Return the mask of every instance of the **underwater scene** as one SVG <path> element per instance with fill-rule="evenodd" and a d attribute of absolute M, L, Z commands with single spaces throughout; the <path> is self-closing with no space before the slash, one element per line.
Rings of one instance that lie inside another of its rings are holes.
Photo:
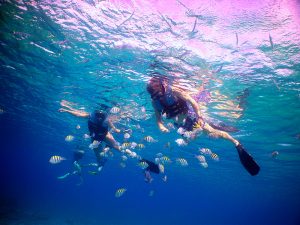
<path fill-rule="evenodd" d="M 0 0 L 0 7 L 0 171 L 0 225 L 128 225 L 296 225 L 300 224 L 300 0 L 34 0 Z"/>

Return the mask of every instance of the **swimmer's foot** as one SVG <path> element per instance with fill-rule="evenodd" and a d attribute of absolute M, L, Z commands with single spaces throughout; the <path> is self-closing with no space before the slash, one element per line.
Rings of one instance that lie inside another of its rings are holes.
<path fill-rule="evenodd" d="M 260 170 L 260 169 L 259 165 L 255 162 L 251 155 L 247 152 L 241 144 L 238 144 L 236 147 L 237 150 L 239 155 L 240 160 L 245 169 L 253 176 L 258 174 Z"/>

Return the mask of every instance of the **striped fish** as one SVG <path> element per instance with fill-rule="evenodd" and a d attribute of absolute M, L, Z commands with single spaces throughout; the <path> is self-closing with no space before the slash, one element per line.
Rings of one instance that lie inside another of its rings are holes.
<path fill-rule="evenodd" d="M 186 159 L 182 158 L 177 158 L 176 161 L 177 164 L 181 166 L 185 166 L 183 167 L 188 166 L 188 163 Z"/>
<path fill-rule="evenodd" d="M 149 136 L 145 136 L 147 137 L 144 137 L 144 140 L 149 143 L 155 142 L 156 141 L 152 138 L 154 137 Z"/>
<path fill-rule="evenodd" d="M 142 161 L 138 163 L 138 166 L 142 169 L 144 170 L 145 169 L 149 166 L 148 163 L 144 162 L 146 161 Z"/>
<path fill-rule="evenodd" d="M 145 148 L 145 145 L 141 143 L 136 146 L 140 149 Z"/>
<path fill-rule="evenodd" d="M 197 158 L 200 163 L 202 163 L 206 162 L 206 160 L 204 156 L 202 155 L 196 155 L 195 157 Z"/>
<path fill-rule="evenodd" d="M 122 196 L 127 190 L 128 189 L 122 188 L 118 189 L 115 193 L 115 197 L 118 198 Z"/>
<path fill-rule="evenodd" d="M 56 155 L 55 155 L 53 156 L 49 159 L 49 162 L 52 164 L 57 164 L 63 161 L 64 160 L 66 160 L 66 158 Z"/>
<path fill-rule="evenodd" d="M 171 161 L 169 157 L 165 156 L 164 156 L 160 158 L 160 161 L 162 164 L 171 163 Z"/>
<path fill-rule="evenodd" d="M 70 135 L 69 135 L 65 137 L 65 141 L 70 142 L 74 140 L 74 136 Z"/>
<path fill-rule="evenodd" d="M 217 154 L 213 153 L 212 152 L 211 157 L 212 159 L 216 161 L 219 161 L 219 158 Z"/>
<path fill-rule="evenodd" d="M 122 144 L 122 148 L 124 148 L 124 149 L 129 147 L 130 145 L 131 147 L 131 143 L 127 142 L 125 142 Z"/>
<path fill-rule="evenodd" d="M 212 153 L 212 151 L 208 148 L 203 148 L 199 149 L 199 153 L 200 152 L 203 154 L 207 155 L 211 155 Z"/>

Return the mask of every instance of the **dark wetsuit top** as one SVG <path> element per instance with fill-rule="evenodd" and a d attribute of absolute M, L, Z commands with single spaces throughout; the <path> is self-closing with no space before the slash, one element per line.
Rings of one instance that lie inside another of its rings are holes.
<path fill-rule="evenodd" d="M 180 114 L 186 114 L 187 116 L 185 122 L 181 127 L 189 131 L 193 130 L 193 126 L 197 123 L 198 119 L 198 117 L 194 111 L 194 110 L 191 105 L 184 100 L 177 96 L 173 94 L 171 87 L 170 88 L 170 85 L 166 88 L 164 96 L 156 100 L 153 100 L 154 104 L 156 108 L 161 114 L 166 113 L 166 115 L 168 119 L 173 118 L 179 115 Z"/>
<path fill-rule="evenodd" d="M 108 132 L 108 122 L 107 118 L 99 122 L 95 117 L 93 112 L 92 114 L 90 114 L 88 122 L 88 128 L 90 132 L 91 139 L 92 143 L 94 140 L 101 142 L 99 141 L 103 141 L 106 136 Z"/>
<path fill-rule="evenodd" d="M 166 113 L 166 115 L 168 119 L 173 118 L 180 114 L 185 114 L 188 112 L 188 108 L 187 104 L 184 100 L 173 94 L 173 93 L 170 86 L 168 86 L 165 91 L 165 94 L 161 97 L 159 99 L 153 100 L 155 106 L 158 111 L 162 114 Z"/>

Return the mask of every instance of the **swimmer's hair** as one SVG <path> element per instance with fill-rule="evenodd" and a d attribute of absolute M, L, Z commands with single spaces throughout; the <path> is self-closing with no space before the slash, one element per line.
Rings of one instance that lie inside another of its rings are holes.
<path fill-rule="evenodd" d="M 168 80 L 166 79 L 168 78 L 163 77 L 159 74 L 158 74 L 154 76 L 148 81 L 147 88 L 148 93 L 151 95 L 158 91 L 161 91 L 163 87 L 163 82 Z"/>

